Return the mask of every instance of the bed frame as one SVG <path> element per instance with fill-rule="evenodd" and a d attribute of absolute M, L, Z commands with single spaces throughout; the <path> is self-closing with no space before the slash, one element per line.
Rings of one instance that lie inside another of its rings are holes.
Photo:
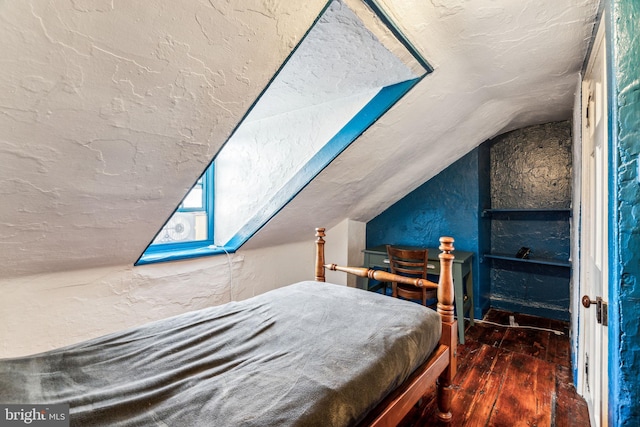
<path fill-rule="evenodd" d="M 325 282 L 325 269 L 340 271 L 358 276 L 385 282 L 398 282 L 437 290 L 437 310 L 442 320 L 442 332 L 439 344 L 425 363 L 415 370 L 410 377 L 375 408 L 360 425 L 376 426 L 395 426 L 400 423 L 413 406 L 419 403 L 432 384 L 437 383 L 438 418 L 444 422 L 450 422 L 452 417 L 451 411 L 452 380 L 456 373 L 457 335 L 457 322 L 454 316 L 454 292 L 452 272 L 453 254 L 453 237 L 440 237 L 440 275 L 438 284 L 422 279 L 408 278 L 383 271 L 357 267 L 340 266 L 325 263 L 324 244 L 325 228 L 316 228 L 316 252 L 315 281 Z"/>

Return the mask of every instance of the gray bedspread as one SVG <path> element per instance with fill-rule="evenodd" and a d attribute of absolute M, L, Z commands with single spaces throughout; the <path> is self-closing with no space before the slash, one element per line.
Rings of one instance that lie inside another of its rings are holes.
<path fill-rule="evenodd" d="M 356 423 L 427 358 L 440 338 L 440 318 L 435 312 L 420 305 L 353 288 L 316 282 L 302 282 L 268 292 L 250 299 L 188 313 L 48 352 L 26 357 L 0 360 L 0 403 L 39 404 L 70 404 L 71 425 L 84 426 L 344 426 Z"/>

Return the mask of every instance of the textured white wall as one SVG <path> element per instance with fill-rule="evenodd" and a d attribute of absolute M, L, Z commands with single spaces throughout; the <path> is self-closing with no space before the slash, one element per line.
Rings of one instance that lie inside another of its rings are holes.
<path fill-rule="evenodd" d="M 16 279 L 0 280 L 0 358 L 20 356 L 48 350 L 185 312 L 236 300 L 242 300 L 278 287 L 304 280 L 313 280 L 315 275 L 315 231 L 312 226 L 308 231 L 308 239 L 304 242 L 275 246 L 266 249 L 242 251 L 236 253 L 186 261 L 163 263 L 135 267 L 120 266 L 27 276 Z M 346 248 L 350 245 L 357 255 L 364 247 L 364 224 L 346 220 L 337 227 L 327 230 L 326 254 L 329 261 L 345 265 L 359 261 L 349 260 Z M 345 283 L 343 274 L 334 272 L 332 279 L 341 284 Z"/>
<path fill-rule="evenodd" d="M 366 223 L 345 219 L 326 233 L 326 262 L 346 266 L 363 266 L 364 260 L 363 250 L 365 249 L 366 241 Z M 364 286 L 364 279 L 356 278 L 355 276 L 333 271 L 326 271 L 326 281 L 353 287 L 360 287 Z"/>
<path fill-rule="evenodd" d="M 0 291 L 3 296 L 0 302 L 0 357 L 12 357 L 51 349 L 184 312 L 227 302 L 232 298 L 237 301 L 298 280 L 313 279 L 314 272 L 313 231 L 311 230 L 308 242 L 274 247 L 268 249 L 211 257 L 198 260 L 149 265 L 139 267 L 121 266 L 28 276 L 17 279 L 0 281 Z M 284 271 L 284 259 L 291 260 L 292 271 Z"/>
<path fill-rule="evenodd" d="M 78 0 L 60 1 L 23 0 L 0 2 L 0 164 L 0 257 L 3 261 L 0 279 L 40 273 L 132 264 L 155 235 L 257 97 L 324 7 L 325 0 L 298 2 L 274 2 L 267 0 L 250 0 L 240 7 L 234 2 L 148 0 L 143 2 Z"/>

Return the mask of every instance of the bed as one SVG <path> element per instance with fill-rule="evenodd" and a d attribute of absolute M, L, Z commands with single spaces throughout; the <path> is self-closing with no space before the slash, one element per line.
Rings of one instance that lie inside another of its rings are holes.
<path fill-rule="evenodd" d="M 444 421 L 450 420 L 451 379 L 455 375 L 456 329 L 453 314 L 452 239 L 441 238 L 441 274 L 439 285 L 425 281 L 416 282 L 418 286 L 438 287 L 438 312 L 413 303 L 353 288 L 325 283 L 325 268 L 390 281 L 389 273 L 354 267 L 343 267 L 324 263 L 324 229 L 316 229 L 316 280 L 295 283 L 246 300 L 199 310 L 58 349 L 25 357 L 0 360 L 0 404 L 23 404 L 69 405 L 71 426 L 307 426 L 396 425 L 438 379 L 439 417 Z"/>

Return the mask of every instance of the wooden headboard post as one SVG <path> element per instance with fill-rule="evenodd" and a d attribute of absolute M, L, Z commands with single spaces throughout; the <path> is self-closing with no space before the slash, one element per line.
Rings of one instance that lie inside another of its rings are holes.
<path fill-rule="evenodd" d="M 325 263 L 324 246 L 325 242 L 323 238 L 325 235 L 325 228 L 315 228 L 316 244 L 316 249 L 315 272 L 315 280 L 321 282 L 325 282 Z"/>
<path fill-rule="evenodd" d="M 453 390 L 452 382 L 457 370 L 457 322 L 454 316 L 454 289 L 452 275 L 452 266 L 455 256 L 451 253 L 454 249 L 453 245 L 454 239 L 450 237 L 441 237 L 439 249 L 442 251 L 439 255 L 441 272 L 439 278 L 437 311 L 441 315 L 443 326 L 440 343 L 450 348 L 449 359 L 449 364 L 443 373 L 438 377 L 438 411 L 437 415 L 440 420 L 446 422 L 450 422 L 452 417 L 451 410 L 451 406 Z"/>
<path fill-rule="evenodd" d="M 325 228 L 316 228 L 316 252 L 315 281 L 325 282 L 325 268 L 334 271 L 339 271 L 374 280 L 409 284 L 422 288 L 437 289 L 437 311 L 440 315 L 442 323 L 442 332 L 440 340 L 440 345 L 442 358 L 437 360 L 442 362 L 440 370 L 435 373 L 431 381 L 438 377 L 437 415 L 440 420 L 448 423 L 452 420 L 451 405 L 453 391 L 452 380 L 456 373 L 457 333 L 457 322 L 454 316 L 454 290 L 452 266 L 455 257 L 452 253 L 454 239 L 450 237 L 440 237 L 440 272 L 438 285 L 426 279 L 405 277 L 384 271 L 359 267 L 339 266 L 335 264 L 325 264 L 324 244 Z M 393 422 L 389 421 L 375 422 L 371 425 L 396 425 L 406 413 L 405 409 L 411 406 L 404 406 L 406 402 L 416 403 L 408 397 L 414 392 L 407 391 L 392 402 L 399 411 L 389 409 L 386 413 Z M 426 369 L 418 378 L 430 378 Z"/>
<path fill-rule="evenodd" d="M 453 245 L 454 239 L 450 237 L 441 237 L 439 249 L 442 251 L 439 255 L 441 262 L 441 269 L 439 277 L 437 311 L 441 316 L 444 323 L 454 323 L 454 287 L 452 281 L 452 264 L 455 256 L 451 253 L 454 249 Z"/>

